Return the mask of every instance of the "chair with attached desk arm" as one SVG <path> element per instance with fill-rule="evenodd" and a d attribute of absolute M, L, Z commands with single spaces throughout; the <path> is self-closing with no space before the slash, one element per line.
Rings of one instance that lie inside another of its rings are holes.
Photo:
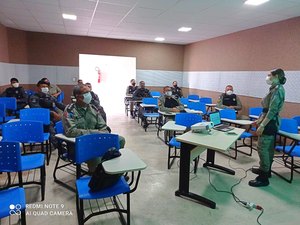
<path fill-rule="evenodd" d="M 282 155 L 275 155 L 274 159 L 280 159 L 279 163 L 283 163 L 284 166 L 290 169 L 290 176 L 291 177 L 287 178 L 277 172 L 273 170 L 271 171 L 274 173 L 285 180 L 290 183 L 292 183 L 293 177 L 293 173 L 294 171 L 300 173 L 299 167 L 300 168 L 299 162 L 298 164 L 297 164 L 294 159 L 296 157 L 300 157 L 300 135 L 298 132 L 298 125 L 296 120 L 294 119 L 282 118 L 281 123 L 278 134 L 283 137 L 283 145 L 281 146 L 275 146 L 275 151 L 282 153 Z M 289 139 L 293 141 L 288 145 L 287 144 L 287 140 Z"/>
<path fill-rule="evenodd" d="M 17 113 L 17 101 L 15 97 L 0 97 L 0 103 L 5 104 L 6 109 L 10 111 L 13 115 L 16 115 Z"/>
<path fill-rule="evenodd" d="M 253 136 L 251 133 L 244 131 L 246 132 L 243 132 L 239 139 L 243 141 L 243 143 L 242 145 L 238 145 L 236 140 L 235 145 L 234 151 L 235 149 L 235 155 L 233 156 L 229 156 L 235 159 L 237 158 L 237 152 L 250 156 L 252 156 L 253 148 Z M 220 114 L 221 120 L 223 119 L 226 119 L 222 120 L 230 124 L 234 124 L 240 126 L 242 126 L 237 119 L 235 110 L 233 109 L 222 109 L 221 111 L 220 109 Z M 250 152 L 249 153 L 241 151 L 237 148 L 241 148 L 239 147 L 248 147 L 250 148 Z M 245 141 L 248 137 L 250 140 L 250 144 L 245 143 Z M 230 121 L 226 121 L 227 118 Z"/>
<path fill-rule="evenodd" d="M 0 205 L 1 203 L 0 212 L 0 219 L 4 218 L 5 217 L 16 215 L 21 215 L 21 225 L 26 225 L 26 211 L 25 213 L 26 208 L 26 204 L 25 193 L 24 188 L 19 187 L 17 188 L 12 188 L 0 191 Z M 15 206 L 12 209 L 11 206 Z"/>
<path fill-rule="evenodd" d="M 9 122 L 3 125 L 2 130 L 3 140 L 1 141 L 16 141 L 22 143 L 24 149 L 25 145 L 25 144 L 29 144 L 32 151 L 32 145 L 39 144 L 41 144 L 41 152 L 45 154 L 46 156 L 48 155 L 47 150 L 49 148 L 46 148 L 46 153 L 44 150 L 44 142 L 47 142 L 49 139 L 49 133 L 44 133 L 43 124 L 42 122 L 38 121 L 28 121 L 24 120 L 26 121 L 21 121 Z"/>
<path fill-rule="evenodd" d="M 297 121 L 298 126 L 298 130 L 300 130 L 300 116 L 295 116 L 291 118 L 294 119 Z"/>
<path fill-rule="evenodd" d="M 200 102 L 204 103 L 206 105 L 206 109 L 207 113 L 206 114 L 209 112 L 213 111 L 212 98 L 208 97 L 201 97 L 200 100 Z"/>
<path fill-rule="evenodd" d="M 22 187 L 25 183 L 25 185 L 32 184 L 37 184 L 41 185 L 41 191 L 42 201 L 44 200 L 45 194 L 45 178 L 46 174 L 45 169 L 45 158 L 44 154 L 39 153 L 35 154 L 25 155 L 21 155 L 20 142 L 12 142 L 2 141 L 0 144 L 0 172 L 6 172 L 8 175 L 8 177 L 5 188 L 16 186 Z M 36 173 L 36 169 L 40 169 L 40 181 L 35 181 Z M 27 175 L 26 182 L 23 182 L 23 172 L 28 171 Z M 15 173 L 14 175 L 13 182 L 11 182 L 11 173 Z M 18 183 L 14 182 L 15 178 L 18 173 Z M 30 176 L 32 177 L 32 181 L 28 181 Z"/>
<path fill-rule="evenodd" d="M 143 98 L 142 102 L 143 103 L 139 106 L 143 108 L 142 118 L 142 122 L 141 123 L 146 132 L 149 124 L 153 124 L 157 126 L 159 126 L 159 120 L 160 116 L 158 112 L 157 113 L 158 107 L 158 99 L 156 98 Z"/>
<path fill-rule="evenodd" d="M 200 96 L 196 94 L 192 94 L 188 95 L 188 100 L 191 101 L 199 102 L 200 100 Z"/>
<path fill-rule="evenodd" d="M 200 111 L 202 112 L 201 114 L 205 120 L 207 118 L 207 114 L 206 107 L 205 103 L 201 102 L 188 102 L 187 107 L 188 109 Z"/>
<path fill-rule="evenodd" d="M 180 103 L 186 107 L 189 101 L 188 98 L 180 97 L 182 98 L 179 98 Z"/>
<path fill-rule="evenodd" d="M 2 128 L 1 124 L 2 124 L 12 119 L 14 119 L 17 117 L 13 116 L 7 116 L 6 109 L 6 105 L 4 103 L 0 103 L 0 125 Z"/>
<path fill-rule="evenodd" d="M 150 91 L 151 96 L 154 98 L 159 98 L 161 95 L 162 94 L 158 91 Z"/>
<path fill-rule="evenodd" d="M 189 130 L 191 126 L 197 123 L 202 121 L 202 117 L 201 116 L 197 114 L 185 113 L 180 113 L 175 115 L 175 125 L 184 126 L 185 128 L 185 130 Z M 177 150 L 181 148 L 181 143 L 176 140 L 176 131 L 174 131 L 174 135 L 169 142 L 168 147 L 168 168 L 169 170 L 174 162 L 175 158 L 180 158 L 180 156 L 176 153 L 178 153 Z M 194 174 L 195 172 L 196 174 L 199 158 L 199 157 L 198 156 L 195 160 Z M 171 153 L 173 147 L 174 149 L 174 154 Z"/>
<path fill-rule="evenodd" d="M 46 155 L 47 165 L 49 165 L 49 163 L 51 156 L 52 152 L 50 140 L 50 134 L 48 131 L 49 131 L 50 123 L 50 110 L 45 108 L 28 108 L 24 109 L 21 109 L 20 112 L 20 121 L 35 121 L 42 122 L 43 124 L 44 133 L 44 137 L 49 137 L 48 139 L 45 139 L 46 151 Z M 41 143 L 43 149 L 43 144 L 45 143 Z"/>
<path fill-rule="evenodd" d="M 119 212 L 121 223 L 130 225 L 130 194 L 136 190 L 140 176 L 140 171 L 146 167 L 145 163 L 140 163 L 144 165 L 135 168 L 131 167 L 131 169 L 125 167 L 122 169 L 118 169 L 114 170 L 113 168 L 121 167 L 127 163 L 134 167 L 134 163 L 130 162 L 130 158 L 134 158 L 134 155 L 129 156 L 122 162 L 121 158 L 117 158 L 103 162 L 103 168 L 108 174 L 121 173 L 137 170 L 139 170 L 134 187 L 130 187 L 134 179 L 132 176 L 132 180 L 129 185 L 122 175 L 117 182 L 111 186 L 96 192 L 91 192 L 88 184 L 91 178 L 90 176 L 81 176 L 81 164 L 96 157 L 101 157 L 112 147 L 119 149 L 119 144 L 118 135 L 112 134 L 91 134 L 89 135 L 84 135 L 76 138 L 75 157 L 77 175 L 76 188 L 76 205 L 79 225 L 82 225 L 92 217 L 112 212 Z M 84 204 L 84 200 L 89 201 L 89 207 L 95 206 L 99 209 L 96 212 L 94 207 L 91 214 L 85 216 Z M 122 194 L 126 195 L 126 209 L 123 205 L 121 201 L 117 196 Z M 113 203 L 111 206 L 106 202 L 107 198 Z M 103 204 L 98 202 L 99 198 L 103 200 Z M 119 157 L 126 156 L 126 151 Z M 126 214 L 126 221 L 123 215 Z"/>

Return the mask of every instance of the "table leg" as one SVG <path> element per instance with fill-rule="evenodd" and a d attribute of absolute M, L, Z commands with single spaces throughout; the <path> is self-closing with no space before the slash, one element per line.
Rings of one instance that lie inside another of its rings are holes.
<path fill-rule="evenodd" d="M 214 163 L 215 159 L 215 151 L 210 149 L 207 149 L 207 157 L 206 161 L 203 165 L 203 167 L 209 167 L 214 168 L 221 171 L 222 172 L 224 172 L 232 175 L 236 174 L 234 173 L 236 172 L 228 168 L 218 165 Z"/>
<path fill-rule="evenodd" d="M 199 195 L 197 195 L 191 192 L 189 192 L 189 185 L 190 165 L 190 154 L 191 150 L 195 148 L 195 147 L 196 146 L 185 143 L 181 143 L 180 157 L 180 161 L 179 182 L 179 188 L 175 193 L 176 196 L 181 196 L 188 199 L 204 205 L 214 209 L 216 208 L 216 203 L 206 198 Z"/>

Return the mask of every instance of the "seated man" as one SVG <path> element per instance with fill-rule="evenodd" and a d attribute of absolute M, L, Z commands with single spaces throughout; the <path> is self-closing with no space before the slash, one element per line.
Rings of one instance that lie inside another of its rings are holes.
<path fill-rule="evenodd" d="M 50 83 L 49 79 L 45 78 L 40 79 L 48 83 L 49 83 L 49 94 L 56 98 L 58 97 L 59 94 L 60 96 L 61 90 L 57 85 Z"/>
<path fill-rule="evenodd" d="M 134 91 L 133 95 L 133 99 L 136 100 L 142 100 L 142 99 L 147 97 L 151 97 L 150 91 L 146 88 L 145 87 L 145 83 L 144 81 L 140 81 L 139 84 L 139 88 L 135 91 Z M 136 112 L 137 110 L 140 118 L 141 116 L 142 121 L 144 124 L 144 128 L 148 126 L 146 119 L 143 116 L 143 111 L 142 107 L 139 107 L 139 103 L 137 103 L 136 106 Z M 135 114 L 135 112 L 133 116 L 134 118 Z"/>
<path fill-rule="evenodd" d="M 172 90 L 172 95 L 176 97 L 174 98 L 178 98 L 176 99 L 183 97 L 182 91 L 180 87 L 177 86 L 177 81 L 173 81 L 173 84 L 172 82 L 173 87 L 171 88 Z"/>
<path fill-rule="evenodd" d="M 166 85 L 163 89 L 164 96 L 163 94 L 159 99 L 158 106 L 159 106 L 159 110 L 163 112 L 179 112 L 184 110 L 184 106 L 177 100 L 179 99 L 177 99 L 172 96 L 172 92 L 171 87 L 167 86 Z"/>
<path fill-rule="evenodd" d="M 105 122 L 107 122 L 106 114 L 103 107 L 100 105 L 100 101 L 98 95 L 94 92 L 92 91 L 92 87 L 91 83 L 87 83 L 85 84 L 90 90 L 90 92 L 92 96 L 92 100 L 90 104 L 94 105 L 99 111 L 101 115 Z"/>
<path fill-rule="evenodd" d="M 75 137 L 87 134 L 106 133 L 110 133 L 110 128 L 106 124 L 98 110 L 94 105 L 90 104 L 92 99 L 91 95 L 90 90 L 87 86 L 83 85 L 79 85 L 74 87 L 73 92 L 74 97 L 76 98 L 76 102 L 68 105 L 67 106 L 64 112 L 62 121 L 63 123 L 65 135 L 68 137 Z M 95 159 L 87 161 L 89 172 L 93 172 L 101 161 L 100 157 Z M 120 148 L 124 148 L 125 143 L 125 139 L 121 136 L 119 136 Z M 72 151 L 71 149 L 68 150 Z"/>
<path fill-rule="evenodd" d="M 221 109 L 230 108 L 238 111 L 242 109 L 242 105 L 240 100 L 238 96 L 237 95 L 233 93 L 233 86 L 231 85 L 227 85 L 225 89 L 225 93 L 222 93 L 219 98 L 216 107 Z"/>
<path fill-rule="evenodd" d="M 49 94 L 49 83 L 45 81 L 41 80 L 37 83 L 37 88 L 38 92 L 33 95 L 30 96 L 29 100 L 29 104 L 30 108 L 46 108 L 50 110 L 50 120 L 51 120 L 49 128 L 50 138 L 51 143 L 53 144 L 56 149 L 57 146 L 57 141 L 55 137 L 54 123 L 60 120 L 61 120 L 61 116 L 59 114 L 58 109 L 63 111 L 65 109 L 65 105 L 61 103 L 57 102 L 57 99 Z"/>
<path fill-rule="evenodd" d="M 129 103 L 126 104 L 128 104 L 129 104 L 131 117 L 134 118 L 133 110 L 134 106 L 134 102 L 129 100 L 132 100 L 133 98 L 132 96 L 135 91 L 136 91 L 138 87 L 137 88 L 135 79 L 131 79 L 130 81 L 130 85 L 128 86 L 126 90 L 126 94 L 125 101 L 127 101 L 129 101 Z M 125 102 L 125 104 L 127 103 Z"/>
<path fill-rule="evenodd" d="M 28 103 L 28 97 L 25 92 L 23 88 L 24 87 L 19 86 L 19 82 L 17 78 L 12 78 L 10 79 L 11 87 L 7 88 L 1 95 L 1 97 L 12 97 L 16 98 L 17 104 L 17 110 L 23 109 Z"/>

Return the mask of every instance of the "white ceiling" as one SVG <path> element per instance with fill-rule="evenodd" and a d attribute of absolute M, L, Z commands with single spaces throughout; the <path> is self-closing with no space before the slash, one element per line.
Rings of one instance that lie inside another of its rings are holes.
<path fill-rule="evenodd" d="M 260 6 L 248 6 L 243 4 L 245 0 L 0 0 L 0 23 L 5 26 L 23 30 L 30 31 L 65 34 L 108 38 L 134 40 L 153 42 L 155 37 L 164 37 L 166 43 L 181 44 L 186 44 L 219 36 L 279 21 L 294 17 L 300 16 L 300 0 L 272 0 Z M 74 14 L 77 15 L 77 21 L 67 21 L 62 18 L 62 13 Z M 192 31 L 187 33 L 178 32 L 177 29 L 182 26 L 192 27 Z"/>

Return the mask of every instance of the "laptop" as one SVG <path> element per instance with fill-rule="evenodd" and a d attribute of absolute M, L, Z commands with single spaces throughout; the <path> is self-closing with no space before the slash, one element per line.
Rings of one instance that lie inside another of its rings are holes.
<path fill-rule="evenodd" d="M 220 114 L 217 110 L 216 112 L 213 112 L 209 114 L 209 118 L 212 123 L 213 121 L 214 126 L 213 129 L 225 132 L 227 132 L 234 129 L 234 127 L 232 127 L 227 124 L 222 124 Z"/>

